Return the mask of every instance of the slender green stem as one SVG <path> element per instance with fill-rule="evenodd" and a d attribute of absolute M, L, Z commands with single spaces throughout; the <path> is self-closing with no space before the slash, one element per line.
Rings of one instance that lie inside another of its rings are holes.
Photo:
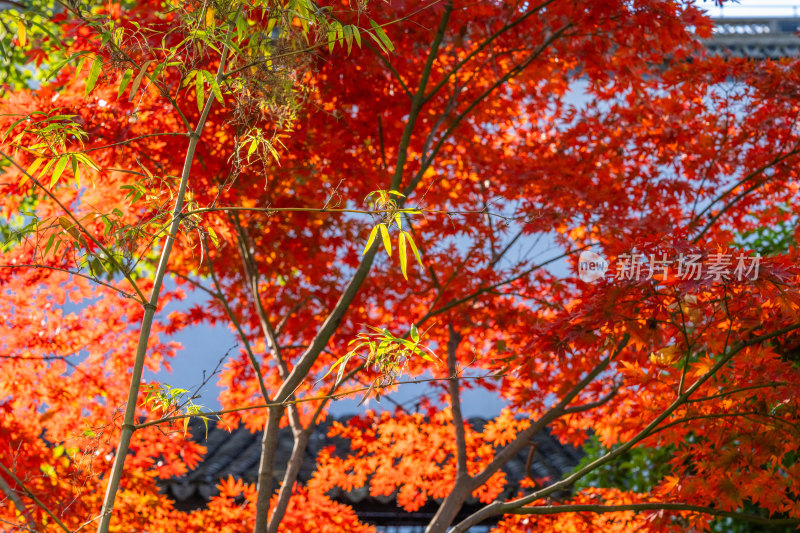
<path fill-rule="evenodd" d="M 158 302 L 160 290 L 166 273 L 170 255 L 181 221 L 185 195 L 197 144 L 214 100 L 209 98 L 196 126 L 190 137 L 169 233 L 167 236 L 154 279 L 154 284 L 148 304 L 146 304 L 140 332 L 120 439 L 114 463 L 111 470 L 101 513 L 102 517 L 98 527 L 98 533 L 108 533 L 116 494 L 119 487 L 125 460 L 133 432 L 137 429 L 135 422 L 137 400 L 150 332 Z M 226 61 L 228 50 L 227 45 L 223 51 L 217 75 L 219 81 Z"/>

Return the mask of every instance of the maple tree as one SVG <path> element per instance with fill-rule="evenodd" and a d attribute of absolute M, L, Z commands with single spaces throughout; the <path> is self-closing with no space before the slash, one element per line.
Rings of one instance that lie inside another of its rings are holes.
<path fill-rule="evenodd" d="M 713 23 L 690 1 L 415 2 L 396 1 L 361 4 L 255 0 L 109 2 L 98 7 L 40 0 L 1 12 L 4 92 L 0 107 L 3 213 L 0 385 L 0 489 L 5 496 L 0 520 L 17 530 L 68 530 L 373 531 L 350 508 L 327 497 L 329 489 L 364 487 L 412 512 L 434 498 L 441 501 L 428 532 L 464 531 L 486 519 L 500 519 L 494 531 L 661 530 L 708 527 L 716 517 L 792 527 L 800 518 L 800 399 L 796 216 L 800 66 L 795 59 L 756 62 L 707 56 L 699 39 L 710 36 Z M 257 486 L 226 478 L 205 510 L 180 513 L 158 489 L 158 480 L 185 473 L 201 461 L 203 446 L 186 438 L 185 421 L 213 417 L 263 433 Z M 143 369 L 157 370 L 182 354 L 170 335 L 201 324 L 228 326 L 241 342 L 219 375 L 221 413 L 194 404 L 190 392 L 141 381 Z M 352 443 L 344 458 L 324 449 L 306 486 L 296 482 L 310 436 L 335 396 L 379 397 L 420 376 L 432 380 L 418 412 L 370 412 L 330 431 Z M 547 267 L 558 262 L 578 268 L 579 253 L 590 248 L 620 265 L 632 257 L 722 259 L 749 264 L 748 276 L 684 276 L 674 269 L 587 282 Z M 593 438 L 598 450 L 564 480 L 529 480 L 514 499 L 497 500 L 507 483 L 502 466 L 527 449 L 543 428 L 576 447 Z M 579 483 L 641 448 L 661 451 L 665 470 L 642 486 L 592 486 Z M 502 399 L 506 408 L 478 432 L 463 420 L 462 393 L 469 388 L 484 388 Z M 278 428 L 290 425 L 295 446 L 279 487 L 273 486 Z M 160 312 L 190 294 L 200 302 L 185 311 Z M 479 512 L 456 519 L 471 495 L 483 503 Z M 549 496 L 572 487 L 569 501 L 552 501 Z M 754 250 L 764 255 L 753 273 Z"/>

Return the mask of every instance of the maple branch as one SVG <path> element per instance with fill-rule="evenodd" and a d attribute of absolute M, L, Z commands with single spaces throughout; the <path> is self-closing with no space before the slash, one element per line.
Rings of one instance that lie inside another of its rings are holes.
<path fill-rule="evenodd" d="M 132 435 L 136 429 L 135 418 L 138 394 L 152 325 L 158 304 L 160 291 L 166 273 L 173 244 L 177 236 L 182 218 L 181 214 L 196 148 L 198 144 L 207 118 L 215 98 L 209 98 L 198 120 L 197 126 L 191 133 L 169 230 L 156 271 L 152 290 L 149 302 L 146 306 L 140 331 L 120 438 L 101 510 L 102 517 L 98 526 L 98 533 L 108 533 L 116 494 L 119 486 Z M 216 77 L 218 83 L 224 69 L 229 49 L 229 35 L 222 52 Z"/>
<path fill-rule="evenodd" d="M 413 99 L 413 96 L 409 88 L 403 80 L 399 73 L 388 59 L 375 48 L 370 42 L 366 41 L 365 43 L 368 48 L 374 53 L 389 70 L 394 78 L 399 83 L 406 95 L 409 99 Z"/>
<path fill-rule="evenodd" d="M 652 434 L 658 433 L 671 427 L 675 427 L 687 422 L 698 420 L 707 420 L 731 418 L 741 417 L 745 418 L 751 415 L 758 415 L 770 418 L 777 418 L 755 411 L 741 411 L 743 412 L 721 413 L 712 413 L 701 415 L 694 415 L 672 420 L 668 423 L 660 426 L 651 433 Z"/>
<path fill-rule="evenodd" d="M 556 31 L 537 49 L 526 59 L 512 68 L 485 90 L 467 106 L 465 110 L 457 115 L 452 121 L 432 150 L 430 154 L 426 156 L 423 154 L 422 158 L 423 162 L 420 169 L 413 179 L 410 187 L 415 186 L 418 181 L 421 180 L 424 173 L 424 169 L 433 161 L 445 142 L 462 121 L 468 116 L 471 111 L 487 98 L 491 93 L 524 70 L 531 64 L 556 40 L 570 28 L 572 24 L 568 23 Z M 408 197 L 408 192 L 403 193 Z"/>
<path fill-rule="evenodd" d="M 702 506 L 681 503 L 665 502 L 646 502 L 631 504 L 608 505 L 600 504 L 573 504 L 524 507 L 509 512 L 509 514 L 542 515 L 577 512 L 589 512 L 599 514 L 612 512 L 662 510 L 684 512 L 692 512 L 724 517 L 765 525 L 791 525 L 800 524 L 800 520 L 791 518 L 771 519 L 752 514 L 731 512 Z"/>
<path fill-rule="evenodd" d="M 416 323 L 418 327 L 431 318 L 463 304 L 491 291 L 520 279 L 552 263 L 575 253 L 591 247 L 592 243 L 570 250 L 541 263 L 535 265 L 512 277 L 499 282 L 476 289 L 473 293 L 458 299 L 451 300 L 440 308 L 429 311 Z"/>
<path fill-rule="evenodd" d="M 210 266 L 209 271 L 216 288 L 216 293 L 207 291 L 222 304 L 229 319 L 232 323 L 244 345 L 246 353 L 254 370 L 261 394 L 265 402 L 270 401 L 268 392 L 262 376 L 260 365 L 253 352 L 243 328 L 231 309 L 228 301 L 225 297 L 215 272 L 213 261 L 209 253 L 209 262 Z"/>
<path fill-rule="evenodd" d="M 12 269 L 19 268 L 23 268 L 44 269 L 62 272 L 84 278 L 107 288 L 114 290 L 126 298 L 135 300 L 139 302 L 138 298 L 135 295 L 122 290 L 115 286 L 91 276 L 67 269 L 38 264 L 19 264 L 17 265 L 0 265 L 0 268 Z"/>
<path fill-rule="evenodd" d="M 511 512 L 560 490 L 565 490 L 589 473 L 615 459 L 655 432 L 662 421 L 666 419 L 709 379 L 713 376 L 737 354 L 746 348 L 800 328 L 800 323 L 796 323 L 769 333 L 739 343 L 727 354 L 721 357 L 710 370 L 700 377 L 682 394 L 670 404 L 667 408 L 636 435 L 624 444 L 600 457 L 561 480 L 531 494 L 508 502 L 496 501 L 471 515 L 455 527 L 451 533 L 464 533 L 472 526 L 477 524 L 490 517 Z"/>
<path fill-rule="evenodd" d="M 267 516 L 269 512 L 269 499 L 271 495 L 272 474 L 280 417 L 283 411 L 284 405 L 307 375 L 319 355 L 325 348 L 330 338 L 335 332 L 369 272 L 375 255 L 380 246 L 376 240 L 365 255 L 356 271 L 331 312 L 325 320 L 310 344 L 278 391 L 275 396 L 275 404 L 272 408 L 264 434 L 265 438 L 261 445 L 265 447 L 259 466 L 257 512 L 256 524 L 262 526 L 255 531 L 264 531 L 267 526 Z M 270 490 L 265 489 L 269 486 Z"/>
<path fill-rule="evenodd" d="M 463 337 L 455 330 L 452 323 L 448 323 L 448 330 L 449 338 L 447 346 L 447 366 L 449 379 L 448 384 L 448 391 L 450 399 L 453 422 L 456 436 L 457 466 L 457 471 L 456 480 L 469 476 L 467 468 L 467 453 L 464 422 L 461 410 L 460 395 L 460 386 L 458 377 L 457 358 L 457 348 Z"/>
<path fill-rule="evenodd" d="M 764 388 L 773 388 L 791 385 L 787 382 L 772 382 L 772 383 L 753 385 L 724 391 L 720 393 L 705 397 L 692 399 L 688 399 L 686 403 L 698 403 L 720 398 L 746 391 Z"/>
<path fill-rule="evenodd" d="M 716 198 L 698 214 L 694 218 L 690 223 L 690 226 L 698 222 L 701 217 L 715 204 L 730 194 L 740 186 L 746 182 L 761 174 L 770 168 L 794 155 L 800 153 L 800 144 L 797 144 L 793 149 L 786 153 L 777 156 L 768 163 L 763 165 L 743 178 Z M 756 189 L 768 182 L 770 178 L 768 178 L 758 181 L 737 195 L 712 217 L 692 242 L 695 243 L 714 225 L 719 218 L 745 196 Z"/>
<path fill-rule="evenodd" d="M 279 493 L 277 502 L 269 523 L 268 532 L 273 533 L 277 531 L 288 506 L 294 486 L 304 459 L 309 440 L 318 419 L 328 401 L 333 398 L 333 393 L 341 384 L 346 382 L 364 368 L 365 364 L 363 363 L 350 371 L 339 381 L 331 386 L 328 395 L 324 397 L 315 411 L 308 426 L 300 431 L 295 437 L 293 448 Z"/>
<path fill-rule="evenodd" d="M 263 335 L 277 365 L 280 377 L 284 381 L 288 378 L 289 370 L 281 353 L 280 346 L 275 331 L 263 306 L 258 288 L 259 276 L 255 260 L 252 254 L 249 243 L 249 236 L 241 224 L 237 214 L 231 217 L 236 229 L 238 245 L 243 265 L 243 270 L 259 320 Z M 302 428 L 297 410 L 294 405 L 289 405 L 290 423 L 294 432 L 299 432 Z M 265 395 L 265 401 L 269 402 L 269 398 Z"/>
<path fill-rule="evenodd" d="M 467 497 L 475 490 L 487 482 L 489 478 L 513 458 L 517 456 L 532 441 L 533 437 L 545 428 L 552 422 L 565 414 L 569 404 L 600 374 L 607 368 L 611 361 L 617 357 L 627 345 L 630 339 L 630 335 L 625 333 L 617 344 L 613 352 L 600 361 L 587 375 L 571 388 L 567 394 L 527 428 L 519 433 L 513 440 L 499 451 L 489 465 L 476 475 L 468 479 L 468 483 L 458 484 L 444 500 L 436 514 L 426 530 L 426 533 L 438 533 L 446 531 L 457 515 Z M 463 522 L 450 531 L 466 531 L 466 529 L 461 529 Z M 467 519 L 468 520 L 495 504 L 491 504 Z M 478 522 L 470 522 L 468 528 L 486 518 L 482 516 Z"/>
<path fill-rule="evenodd" d="M 0 469 L 14 481 L 39 508 L 43 511 L 62 529 L 66 532 L 70 533 L 70 529 L 37 497 L 29 490 L 18 476 L 1 462 L 0 463 Z"/>
<path fill-rule="evenodd" d="M 398 152 L 398 159 L 391 186 L 391 190 L 398 190 L 402 181 L 402 175 L 408 155 L 407 150 L 417 119 L 425 103 L 425 92 L 434 62 L 443 39 L 453 7 L 453 1 L 449 0 L 445 6 L 444 14 L 441 19 L 421 74 L 417 90 L 412 99 L 408 121 L 401 142 L 401 148 Z M 411 184 L 408 188 L 414 189 Z"/>
<path fill-rule="evenodd" d="M 598 400 L 577 406 L 569 407 L 564 410 L 563 414 L 571 414 L 585 412 L 602 406 L 609 402 L 617 393 L 622 383 L 619 382 L 614 384 L 610 392 Z"/>
<path fill-rule="evenodd" d="M 249 245 L 250 238 L 240 222 L 238 215 L 234 213 L 231 217 L 236 229 L 238 245 L 243 265 L 243 270 L 256 310 L 263 334 L 278 368 L 280 377 L 284 381 L 288 378 L 289 372 L 285 361 L 282 356 L 280 346 L 274 329 L 268 317 L 261 301 L 258 288 L 258 270 Z M 299 416 L 296 404 L 290 404 L 288 408 L 289 412 L 289 420 L 294 440 L 293 448 L 280 490 L 277 504 L 267 525 L 267 533 L 276 533 L 288 505 L 293 487 L 303 461 L 312 428 L 303 428 Z M 269 412 L 269 420 L 276 418 L 280 421 L 280 415 L 276 412 Z M 269 422 L 265 428 L 265 440 L 267 431 L 275 429 Z M 265 396 L 265 401 L 269 402 L 269 398 Z"/>
<path fill-rule="evenodd" d="M 36 524 L 24 503 L 16 492 L 8 484 L 2 476 L 0 476 L 0 489 L 12 502 L 19 513 L 20 516 L 25 517 L 29 531 L 36 531 Z"/>
<path fill-rule="evenodd" d="M 288 507 L 289 501 L 298 475 L 304 459 L 308 443 L 312 432 L 311 427 L 293 433 L 294 441 L 292 451 L 287 466 L 283 482 L 280 489 L 278 499 L 266 529 L 267 533 L 273 533 L 277 532 L 281 521 Z"/>
<path fill-rule="evenodd" d="M 425 95 L 424 100 L 426 102 L 432 98 L 447 82 L 453 76 L 468 62 L 487 47 L 499 37 L 523 22 L 530 17 L 556 0 L 547 0 L 547 1 L 533 8 L 519 18 L 515 21 L 507 24 L 498 30 L 486 39 L 469 54 L 451 68 L 449 72 L 441 79 L 439 83 L 435 86 Z"/>

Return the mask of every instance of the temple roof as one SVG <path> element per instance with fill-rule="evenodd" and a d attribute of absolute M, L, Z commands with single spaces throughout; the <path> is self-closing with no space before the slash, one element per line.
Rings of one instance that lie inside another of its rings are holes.
<path fill-rule="evenodd" d="M 202 421 L 194 420 L 189 428 L 191 438 L 208 448 L 200 464 L 186 475 L 160 482 L 167 494 L 176 501 L 176 507 L 185 510 L 200 508 L 212 497 L 218 493 L 217 485 L 221 479 L 231 476 L 249 483 L 256 483 L 261 446 L 261 434 L 253 433 L 241 426 L 231 432 L 220 424 L 209 420 L 208 435 Z M 436 511 L 436 504 L 431 502 L 417 512 L 409 513 L 395 505 L 395 494 L 387 496 L 369 496 L 369 485 L 350 491 L 335 489 L 328 493 L 333 499 L 352 506 L 361 520 L 378 525 L 426 523 Z M 535 435 L 536 450 L 530 467 L 533 477 L 555 481 L 574 468 L 584 455 L 582 451 L 562 444 L 546 430 Z M 337 456 L 345 456 L 351 451 L 348 439 L 327 436 L 333 420 L 328 419 L 312 434 L 299 475 L 300 483 L 308 482 L 315 469 L 315 458 L 322 448 L 332 446 Z M 529 447 L 503 467 L 508 481 L 501 497 L 506 498 L 515 496 L 520 489 L 520 481 L 527 476 L 525 469 Z M 276 482 L 282 479 L 292 450 L 293 440 L 290 428 L 283 428 L 280 433 L 275 472 Z M 482 418 L 472 418 L 468 421 L 477 431 L 481 430 L 487 420 Z M 465 513 L 480 505 L 477 500 L 466 502 Z M 342 417 L 337 420 L 345 425 L 351 417 Z"/>

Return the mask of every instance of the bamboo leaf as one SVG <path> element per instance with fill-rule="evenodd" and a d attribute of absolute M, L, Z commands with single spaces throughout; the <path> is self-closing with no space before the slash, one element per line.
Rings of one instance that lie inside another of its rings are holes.
<path fill-rule="evenodd" d="M 214 76 L 210 72 L 203 70 L 202 73 L 208 82 L 216 99 L 218 100 L 220 104 L 224 104 L 224 102 L 220 88 L 218 83 Z"/>
<path fill-rule="evenodd" d="M 347 26 L 343 26 L 342 30 L 345 40 L 347 44 L 347 51 L 349 56 L 351 51 L 353 42 L 353 35 L 350 25 L 345 25 Z"/>
<path fill-rule="evenodd" d="M 61 156 L 58 160 L 53 171 L 53 174 L 50 183 L 51 188 L 55 185 L 69 162 L 70 158 L 67 156 Z"/>
<path fill-rule="evenodd" d="M 118 99 L 121 99 L 123 94 L 129 83 L 132 77 L 133 73 L 133 69 L 127 69 L 123 74 L 121 79 L 119 88 L 118 93 Z"/>
<path fill-rule="evenodd" d="M 257 149 L 258 147 L 258 139 L 253 139 L 250 144 L 248 148 L 247 155 L 248 159 Z"/>
<path fill-rule="evenodd" d="M 24 184 L 27 180 L 29 176 L 33 176 L 36 171 L 45 159 L 43 158 L 37 158 L 26 170 L 27 175 L 24 175 L 20 183 L 20 185 Z"/>
<path fill-rule="evenodd" d="M 390 52 L 394 51 L 394 47 L 384 30 L 374 21 L 370 19 L 370 23 L 377 37 L 380 41 L 382 43 L 382 47 Z"/>
<path fill-rule="evenodd" d="M 408 280 L 407 271 L 406 243 L 405 232 L 401 232 L 399 237 L 398 250 L 399 257 L 400 261 L 401 271 L 405 279 Z"/>
<path fill-rule="evenodd" d="M 21 18 L 16 21 L 17 33 L 19 44 L 22 47 L 26 46 L 27 41 L 27 37 L 26 28 L 22 19 Z"/>
<path fill-rule="evenodd" d="M 198 109 L 201 113 L 205 104 L 204 95 L 204 82 L 202 76 L 197 75 L 195 80 L 196 98 Z"/>
<path fill-rule="evenodd" d="M 85 96 L 87 96 L 91 93 L 95 86 L 102 68 L 103 64 L 102 58 L 100 56 L 96 56 L 94 60 L 90 69 L 89 75 L 86 82 L 85 91 Z"/>
<path fill-rule="evenodd" d="M 416 245 L 410 233 L 408 232 L 404 232 L 407 238 L 408 244 L 411 248 L 414 255 L 421 268 L 425 269 L 421 259 L 420 254 Z"/>
<path fill-rule="evenodd" d="M 328 45 L 329 53 L 333 52 L 336 41 L 336 31 L 333 29 L 329 29 L 327 33 Z"/>
<path fill-rule="evenodd" d="M 391 257 L 391 243 L 389 234 L 388 229 L 386 225 L 381 223 L 379 226 L 384 245 L 387 251 L 388 256 Z"/>
<path fill-rule="evenodd" d="M 4 141 L 13 130 L 16 126 L 25 121 L 29 118 L 28 117 L 24 117 L 15 121 L 5 132 L 0 140 Z"/>
<path fill-rule="evenodd" d="M 69 158 L 71 163 L 73 174 L 74 179 L 76 180 L 76 184 L 80 187 L 80 179 L 79 172 L 78 159 L 74 156 L 71 155 Z"/>
<path fill-rule="evenodd" d="M 377 235 L 378 229 L 378 225 L 374 226 L 370 233 L 368 240 L 362 253 L 362 256 L 370 249 Z"/>
<path fill-rule="evenodd" d="M 48 239 L 45 249 L 44 254 L 45 258 L 48 254 L 54 242 L 56 234 L 52 233 Z"/>
<path fill-rule="evenodd" d="M 135 78 L 131 87 L 129 98 L 129 102 L 132 102 L 135 97 L 141 82 L 145 75 L 148 67 L 154 60 L 147 60 L 142 66 L 139 72 Z"/>
<path fill-rule="evenodd" d="M 209 7 L 206 11 L 205 20 L 205 27 L 210 28 L 214 26 L 215 13 L 215 9 L 213 7 Z"/>
<path fill-rule="evenodd" d="M 419 342 L 420 338 L 419 332 L 417 326 L 414 324 L 412 324 L 410 330 L 410 336 L 415 343 Z"/>
<path fill-rule="evenodd" d="M 59 225 L 72 236 L 75 240 L 80 240 L 82 236 L 78 229 L 76 228 L 71 219 L 65 216 L 60 216 L 58 219 Z"/>

